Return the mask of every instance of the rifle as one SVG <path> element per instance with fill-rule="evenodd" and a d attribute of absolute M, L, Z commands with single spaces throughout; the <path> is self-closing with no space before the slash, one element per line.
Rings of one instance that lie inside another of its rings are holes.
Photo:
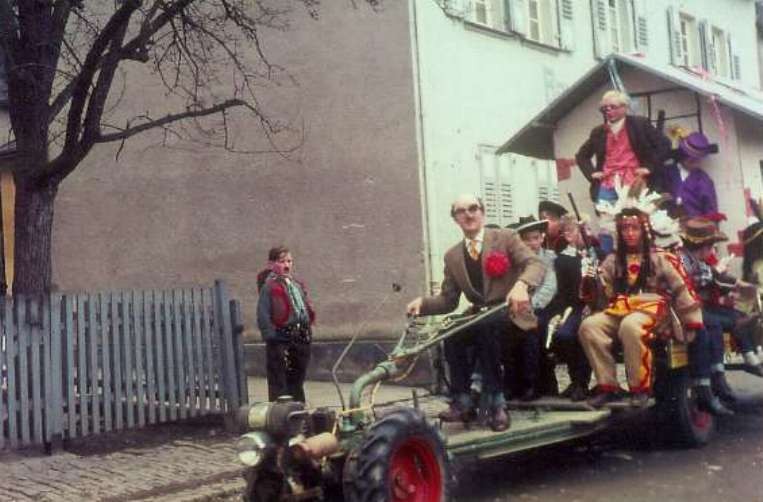
<path fill-rule="evenodd" d="M 572 194 L 568 192 L 568 197 L 580 230 L 581 235 L 585 248 L 586 256 L 590 260 L 589 265 L 593 270 L 593 276 L 590 277 L 584 274 L 581 280 L 579 295 L 584 302 L 590 305 L 592 309 L 597 310 L 605 300 L 601 281 L 599 277 L 599 261 L 597 255 L 593 249 L 588 235 L 584 225 L 581 220 L 581 216 Z M 582 274 L 585 268 L 581 268 Z"/>

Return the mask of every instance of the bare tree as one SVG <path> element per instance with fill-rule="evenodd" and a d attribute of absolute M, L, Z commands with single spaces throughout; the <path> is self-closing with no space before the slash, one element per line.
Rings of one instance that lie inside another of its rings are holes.
<path fill-rule="evenodd" d="M 75 170 L 98 143 L 123 142 L 141 132 L 163 128 L 164 133 L 177 133 L 173 126 L 214 116 L 224 125 L 216 130 L 225 138 L 216 144 L 228 146 L 226 111 L 235 107 L 248 112 L 258 123 L 271 141 L 281 126 L 262 109 L 257 92 L 263 82 L 270 81 L 280 69 L 268 60 L 260 42 L 262 30 L 288 28 L 288 9 L 285 1 L 235 0 L 0 0 L 0 45 L 6 60 L 10 120 L 17 153 L 14 168 L 16 199 L 14 293 L 44 293 L 51 287 L 51 241 L 55 199 L 60 182 Z M 119 73 L 132 71 L 139 63 L 164 84 L 169 102 L 178 105 L 175 110 L 162 110 L 163 116 L 142 112 L 120 124 L 108 123 L 108 109 L 119 107 Z M 317 18 L 319 0 L 294 0 Z M 366 0 L 374 6 L 378 0 Z"/>

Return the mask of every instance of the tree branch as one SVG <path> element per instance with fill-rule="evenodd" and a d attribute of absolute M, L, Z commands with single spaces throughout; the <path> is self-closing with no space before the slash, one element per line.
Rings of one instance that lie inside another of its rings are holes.
<path fill-rule="evenodd" d="M 128 127 L 120 132 L 100 135 L 96 140 L 96 143 L 103 143 L 125 139 L 147 130 L 160 127 L 185 119 L 206 116 L 221 112 L 229 108 L 240 106 L 251 108 L 249 104 L 245 101 L 240 99 L 230 99 L 216 105 L 196 110 L 190 110 L 185 112 L 174 114 L 169 114 L 162 118 L 132 127 Z"/>
<path fill-rule="evenodd" d="M 91 48 L 86 57 L 81 72 L 72 89 L 71 104 L 68 115 L 66 136 L 64 144 L 64 150 L 67 155 L 72 155 L 79 149 L 79 136 L 82 126 L 82 116 L 93 79 L 101 64 L 101 58 L 116 36 L 121 33 L 122 37 L 132 15 L 140 7 L 140 0 L 124 0 L 121 6 L 113 15 L 93 42 Z"/>

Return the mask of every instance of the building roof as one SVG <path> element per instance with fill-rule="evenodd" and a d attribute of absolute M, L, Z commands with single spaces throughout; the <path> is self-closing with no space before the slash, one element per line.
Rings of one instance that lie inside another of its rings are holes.
<path fill-rule="evenodd" d="M 721 104 L 763 122 L 763 94 L 757 91 L 740 89 L 727 82 L 723 82 L 697 74 L 688 69 L 669 65 L 657 65 L 638 56 L 619 54 L 612 54 L 597 64 L 555 99 L 499 148 L 497 154 L 512 152 L 532 157 L 553 160 L 554 156 L 553 132 L 559 120 L 567 114 L 581 102 L 610 80 L 609 65 L 615 65 L 618 70 L 630 68 L 645 72 L 704 96 L 715 96 Z"/>

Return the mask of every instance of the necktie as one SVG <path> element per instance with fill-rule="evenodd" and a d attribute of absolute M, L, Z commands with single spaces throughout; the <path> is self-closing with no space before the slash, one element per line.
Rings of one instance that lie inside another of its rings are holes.
<path fill-rule="evenodd" d="M 478 260 L 479 258 L 479 252 L 477 246 L 477 241 L 475 240 L 470 240 L 469 243 L 468 248 L 468 252 L 470 256 L 473 260 Z"/>

